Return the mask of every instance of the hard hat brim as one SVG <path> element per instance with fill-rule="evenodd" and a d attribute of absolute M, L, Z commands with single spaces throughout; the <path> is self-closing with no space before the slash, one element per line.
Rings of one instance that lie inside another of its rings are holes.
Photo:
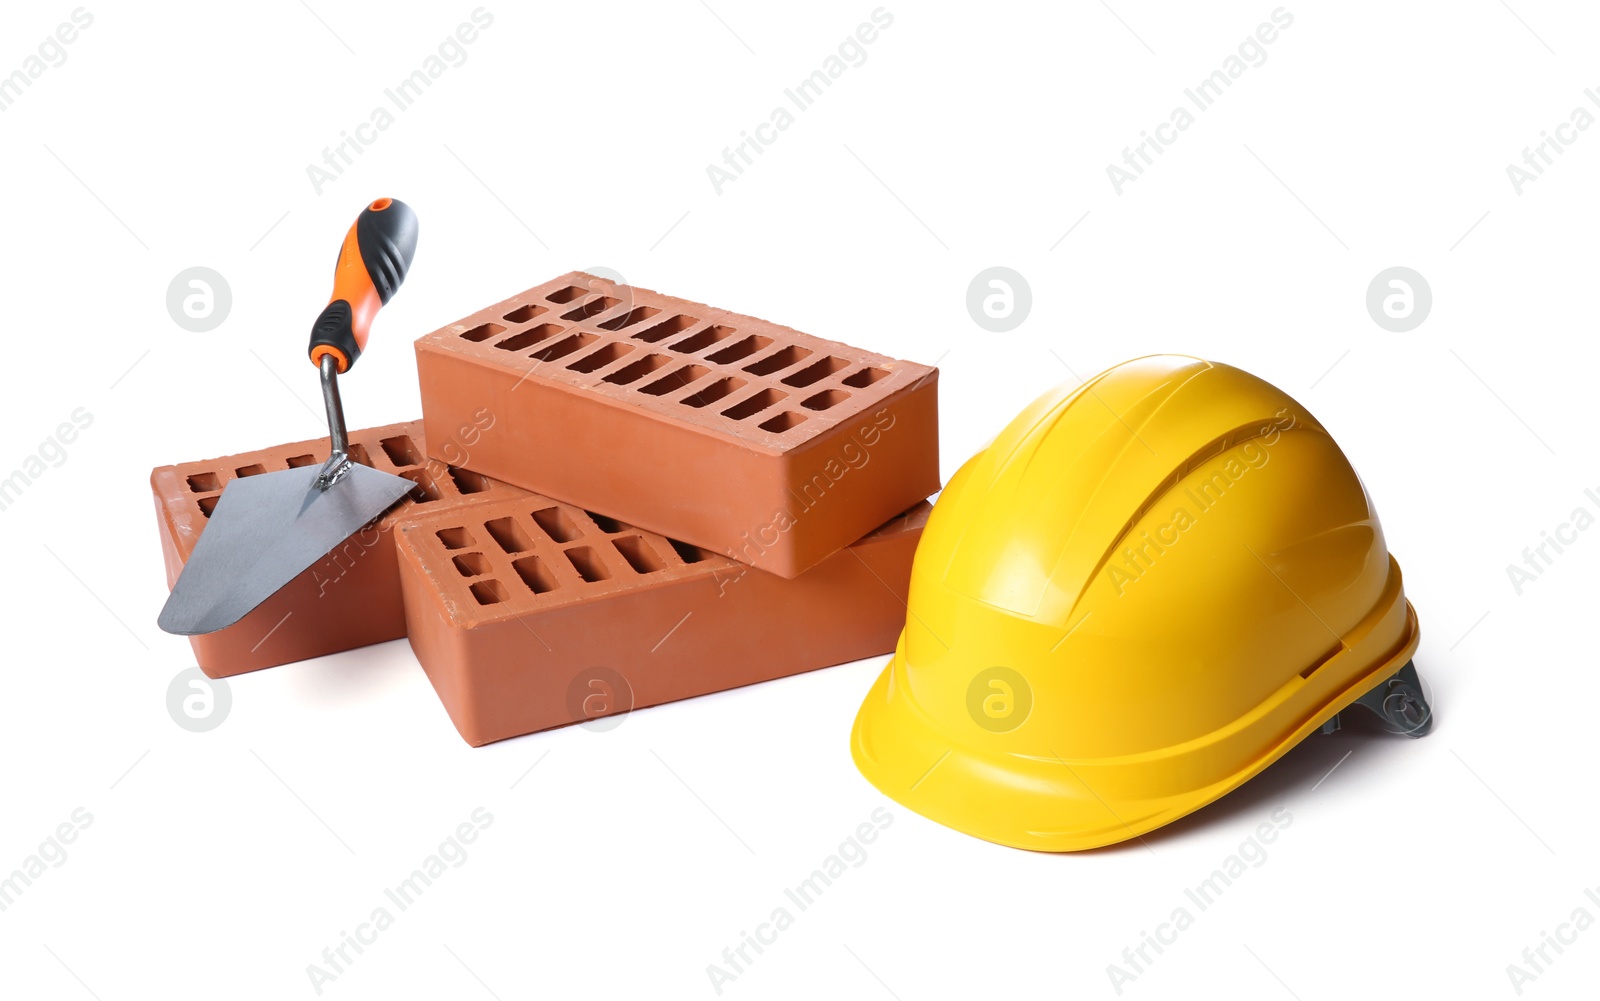
<path fill-rule="evenodd" d="M 1383 655 L 1318 712 L 1218 782 L 1148 798 L 1119 795 L 1095 771 L 1099 764 L 982 751 L 979 745 L 965 745 L 930 720 L 906 693 L 903 644 L 872 686 L 857 715 L 851 737 L 852 756 L 859 771 L 886 796 L 929 819 L 975 837 L 1017 848 L 1053 852 L 1088 850 L 1136 838 L 1210 804 L 1258 774 L 1350 704 L 1387 679 L 1410 660 L 1421 639 L 1414 610 L 1401 598 L 1405 626 L 1402 644 Z"/>
<path fill-rule="evenodd" d="M 1013 847 L 1043 851 L 1076 851 L 1131 839 L 1168 821 L 1153 815 L 1128 816 L 1130 804 L 1111 805 L 1079 779 L 1077 796 L 1063 795 L 1062 777 L 1070 774 L 1070 766 L 1014 758 L 1001 762 L 954 743 L 919 712 L 910 699 L 893 697 L 894 675 L 901 668 L 902 655 L 898 653 L 873 684 L 856 717 L 851 740 L 852 755 L 859 771 L 880 791 L 902 805 L 938 823 L 973 836 Z"/>

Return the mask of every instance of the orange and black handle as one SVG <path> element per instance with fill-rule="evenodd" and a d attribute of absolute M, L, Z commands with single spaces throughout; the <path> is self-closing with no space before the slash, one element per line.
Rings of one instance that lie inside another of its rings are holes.
<path fill-rule="evenodd" d="M 333 295 L 312 328 L 309 353 L 312 364 L 320 366 L 323 356 L 333 356 L 339 373 L 347 372 L 365 348 L 372 323 L 379 309 L 393 297 L 405 278 L 415 254 L 419 223 L 413 210 L 401 201 L 382 197 L 367 206 L 349 230 L 338 257 Z"/>

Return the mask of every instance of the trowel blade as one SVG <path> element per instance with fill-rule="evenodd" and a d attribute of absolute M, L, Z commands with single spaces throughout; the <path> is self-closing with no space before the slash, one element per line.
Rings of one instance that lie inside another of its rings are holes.
<path fill-rule="evenodd" d="M 159 627 L 172 634 L 191 635 L 214 632 L 235 623 L 416 487 L 415 482 L 353 462 L 341 478 L 325 490 L 316 486 L 319 464 L 235 479 L 225 488 L 159 617 Z"/>

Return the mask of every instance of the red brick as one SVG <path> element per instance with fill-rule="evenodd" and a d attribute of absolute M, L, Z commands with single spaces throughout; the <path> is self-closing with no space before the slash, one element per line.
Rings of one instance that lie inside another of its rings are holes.
<path fill-rule="evenodd" d="M 474 745 L 891 652 L 902 628 L 913 553 L 931 507 L 924 502 L 792 580 L 784 579 L 707 551 L 534 495 L 461 510 L 422 513 L 406 520 L 396 533 L 410 642 L 460 734 Z"/>
<path fill-rule="evenodd" d="M 437 509 L 454 511 L 470 504 L 522 495 L 519 489 L 441 462 L 427 460 L 420 421 L 351 432 L 352 454 L 364 464 L 418 481 L 417 490 L 231 627 L 190 638 L 198 664 L 209 677 L 221 678 L 397 638 L 405 635 L 403 606 L 391 531 L 397 521 L 413 513 Z M 174 584 L 199 539 L 210 512 L 228 482 L 240 476 L 323 462 L 330 444 L 325 437 L 206 461 L 159 467 L 151 475 L 169 588 Z M 446 451 L 457 451 L 464 459 L 474 434 L 457 432 Z"/>
<path fill-rule="evenodd" d="M 937 370 L 826 340 L 758 319 L 573 272 L 505 300 L 416 341 L 425 422 L 430 440 L 484 408 L 495 417 L 472 456 L 474 470 L 791 578 L 938 490 Z"/>

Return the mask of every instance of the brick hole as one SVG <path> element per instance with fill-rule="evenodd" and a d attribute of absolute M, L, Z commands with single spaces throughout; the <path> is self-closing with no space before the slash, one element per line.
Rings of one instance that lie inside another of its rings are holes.
<path fill-rule="evenodd" d="M 670 345 L 668 349 L 688 354 L 695 354 L 726 338 L 736 332 L 732 327 L 714 325 L 680 342 Z"/>
<path fill-rule="evenodd" d="M 782 433 L 797 426 L 806 420 L 805 416 L 792 411 L 785 411 L 763 422 L 758 426 L 762 429 L 772 433 Z"/>
<path fill-rule="evenodd" d="M 214 510 L 220 498 L 220 494 L 219 496 L 206 497 L 198 499 L 197 504 L 203 516 L 208 519 Z"/>
<path fill-rule="evenodd" d="M 373 463 L 367 449 L 364 445 L 357 443 L 350 443 L 347 448 L 347 456 L 354 462 L 358 464 L 373 468 Z"/>
<path fill-rule="evenodd" d="M 599 328 L 611 331 L 618 331 L 643 321 L 659 313 L 659 308 L 647 306 L 639 306 L 622 315 L 599 324 Z"/>
<path fill-rule="evenodd" d="M 509 516 L 485 522 L 484 528 L 499 546 L 508 554 L 515 554 L 533 549 L 533 540 L 522 526 Z"/>
<path fill-rule="evenodd" d="M 829 356 L 783 379 L 784 384 L 799 387 L 811 385 L 847 367 L 850 363 L 845 359 Z"/>
<path fill-rule="evenodd" d="M 696 408 L 702 408 L 739 390 L 746 384 L 744 380 L 734 377 L 726 377 L 710 384 L 687 397 L 680 402 L 688 406 Z"/>
<path fill-rule="evenodd" d="M 409 436 L 401 435 L 380 440 L 380 446 L 395 466 L 399 467 L 420 465 L 423 459 L 415 444 Z"/>
<path fill-rule="evenodd" d="M 310 454 L 304 454 L 288 458 L 285 465 L 289 468 L 296 468 L 318 464 L 319 460 L 314 456 Z"/>
<path fill-rule="evenodd" d="M 497 579 L 488 579 L 472 584 L 470 590 L 480 605 L 491 605 L 501 603 L 509 599 L 509 594 L 504 585 Z"/>
<path fill-rule="evenodd" d="M 655 343 L 682 332 L 698 322 L 696 318 L 685 315 L 675 315 L 644 330 L 633 334 L 632 338 L 650 343 Z"/>
<path fill-rule="evenodd" d="M 423 469 L 404 470 L 397 474 L 413 481 L 416 485 L 408 494 L 411 500 L 419 504 L 427 503 L 441 499 L 442 494 L 431 476 Z"/>
<path fill-rule="evenodd" d="M 557 580 L 537 555 L 530 555 L 514 561 L 513 567 L 526 586 L 537 595 L 555 590 L 559 585 Z"/>
<path fill-rule="evenodd" d="M 187 477 L 187 483 L 191 491 L 197 493 L 212 492 L 221 489 L 220 477 L 214 472 L 204 472 L 191 475 Z"/>
<path fill-rule="evenodd" d="M 487 491 L 490 487 L 490 482 L 488 478 L 480 474 L 455 466 L 447 466 L 448 473 L 460 494 L 470 494 Z"/>
<path fill-rule="evenodd" d="M 643 387 L 638 391 L 653 396 L 665 396 L 683 389 L 712 372 L 711 368 L 690 364 L 675 370 L 662 378 Z"/>
<path fill-rule="evenodd" d="M 569 286 L 546 294 L 545 298 L 552 303 L 565 304 L 585 294 L 587 290 L 577 286 Z"/>
<path fill-rule="evenodd" d="M 578 321 L 594 317 L 611 309 L 620 304 L 620 299 L 605 296 L 595 296 L 594 298 L 586 300 L 573 309 L 562 315 L 562 319 L 572 321 Z"/>
<path fill-rule="evenodd" d="M 641 574 L 656 572 L 665 568 L 665 564 L 657 553 L 639 536 L 626 536 L 612 540 L 613 545 L 632 569 Z"/>
<path fill-rule="evenodd" d="M 573 541 L 581 535 L 581 531 L 565 511 L 557 507 L 550 507 L 533 512 L 532 516 L 537 525 L 555 542 L 562 543 Z"/>
<path fill-rule="evenodd" d="M 630 527 L 615 519 L 586 509 L 585 513 L 592 520 L 601 531 L 608 534 L 620 532 L 628 529 Z"/>
<path fill-rule="evenodd" d="M 771 389 L 765 389 L 755 394 L 738 404 L 722 412 L 723 415 L 733 420 L 742 420 L 758 413 L 786 398 L 787 394 Z"/>
<path fill-rule="evenodd" d="M 526 330 L 502 341 L 496 342 L 494 346 L 500 349 L 510 351 L 519 351 L 562 331 L 567 328 L 556 324 L 546 323 Z"/>
<path fill-rule="evenodd" d="M 673 360 L 669 355 L 652 354 L 635 361 L 603 378 L 605 382 L 617 385 L 627 385 L 669 364 Z"/>
<path fill-rule="evenodd" d="M 486 322 L 461 333 L 459 336 L 463 339 L 473 342 L 481 342 L 505 332 L 507 328 L 499 324 Z"/>
<path fill-rule="evenodd" d="M 799 363 L 812 353 L 809 349 L 793 345 L 789 345 L 746 367 L 745 371 L 758 375 L 766 375 L 775 373 Z"/>
<path fill-rule="evenodd" d="M 829 409 L 849 399 L 850 394 L 841 390 L 826 390 L 810 397 L 802 402 L 802 406 L 815 411 L 821 411 Z"/>
<path fill-rule="evenodd" d="M 462 527 L 438 530 L 435 535 L 446 548 L 452 550 L 466 548 L 475 544 L 474 538 L 468 530 Z"/>
<path fill-rule="evenodd" d="M 265 472 L 265 468 L 262 464 L 256 463 L 240 467 L 235 470 L 237 476 L 241 478 L 250 476 L 259 475 Z"/>
<path fill-rule="evenodd" d="M 548 307 L 536 304 L 527 304 L 516 308 L 505 314 L 503 318 L 508 321 L 517 324 L 524 323 L 540 315 L 549 311 Z"/>
<path fill-rule="evenodd" d="M 855 388 L 864 388 L 888 376 L 890 372 L 878 368 L 868 367 L 843 379 L 843 384 Z"/>
<path fill-rule="evenodd" d="M 489 572 L 490 568 L 489 560 L 482 553 L 465 553 L 454 557 L 453 562 L 459 573 L 464 577 L 478 576 Z"/>
<path fill-rule="evenodd" d="M 579 332 L 571 335 L 553 344 L 532 353 L 529 357 L 541 361 L 552 361 L 570 354 L 594 343 L 599 339 L 599 335 L 583 332 Z"/>
<path fill-rule="evenodd" d="M 718 364 L 727 364 L 740 360 L 765 349 L 772 343 L 772 339 L 759 335 L 750 335 L 733 344 L 719 350 L 708 357 L 709 361 Z"/>
<path fill-rule="evenodd" d="M 607 344 L 566 367 L 570 370 L 590 373 L 613 363 L 630 352 L 634 346 L 624 343 L 615 342 Z"/>
<path fill-rule="evenodd" d="M 708 559 L 712 554 L 700 548 L 678 540 L 668 539 L 669 544 L 685 564 L 694 564 Z"/>
<path fill-rule="evenodd" d="M 597 582 L 609 579 L 611 575 L 596 551 L 589 546 L 578 546 L 564 551 L 567 558 L 582 579 L 587 582 Z"/>

